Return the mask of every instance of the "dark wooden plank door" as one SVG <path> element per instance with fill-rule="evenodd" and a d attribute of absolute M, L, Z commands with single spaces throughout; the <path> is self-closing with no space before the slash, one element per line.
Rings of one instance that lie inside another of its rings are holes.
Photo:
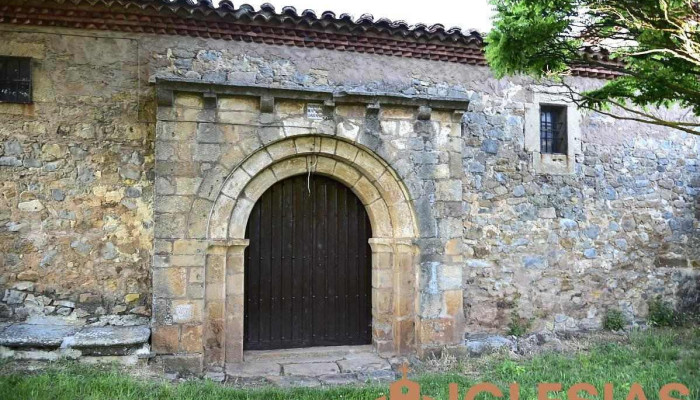
<path fill-rule="evenodd" d="M 281 180 L 267 190 L 254 206 L 248 224 L 246 234 L 250 241 L 245 258 L 245 292 L 244 349 L 255 350 L 318 346 L 367 344 L 371 342 L 371 254 L 368 240 L 371 236 L 371 228 L 365 208 L 351 190 L 337 181 L 321 176 L 311 176 L 310 180 L 304 175 Z"/>

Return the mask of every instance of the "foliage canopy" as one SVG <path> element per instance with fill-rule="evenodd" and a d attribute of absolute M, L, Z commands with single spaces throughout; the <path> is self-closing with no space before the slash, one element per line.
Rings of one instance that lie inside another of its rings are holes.
<path fill-rule="evenodd" d="M 614 117 L 676 128 L 694 134 L 700 133 L 700 1 L 696 0 L 491 0 L 497 11 L 494 21 L 494 27 L 487 37 L 486 58 L 498 77 L 522 73 L 539 78 L 549 78 L 567 88 L 575 102 L 581 107 L 595 110 Z M 577 68 L 605 69 L 619 75 L 600 87 L 589 91 L 578 91 L 566 83 L 566 78 Z M 691 111 L 679 120 L 665 118 L 651 108 L 671 108 L 674 104 Z"/>

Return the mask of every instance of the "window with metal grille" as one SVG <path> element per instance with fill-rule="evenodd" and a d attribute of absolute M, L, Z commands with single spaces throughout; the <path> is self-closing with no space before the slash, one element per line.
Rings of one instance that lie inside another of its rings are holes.
<path fill-rule="evenodd" d="M 32 103 L 31 59 L 22 57 L 12 57 L 0 56 L 0 102 L 21 103 Z"/>
<path fill-rule="evenodd" d="M 540 108 L 540 152 L 551 154 L 567 154 L 566 141 L 567 136 L 566 123 L 566 106 L 560 106 L 542 105 Z"/>

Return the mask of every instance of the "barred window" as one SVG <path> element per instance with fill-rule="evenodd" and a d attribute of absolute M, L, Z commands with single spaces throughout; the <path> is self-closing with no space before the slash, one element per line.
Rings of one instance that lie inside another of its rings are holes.
<path fill-rule="evenodd" d="M 567 154 L 567 145 L 566 106 L 560 106 L 542 105 L 540 108 L 540 152 L 551 154 Z"/>
<path fill-rule="evenodd" d="M 12 57 L 0 56 L 0 102 L 21 103 L 32 103 L 31 59 L 22 57 Z"/>

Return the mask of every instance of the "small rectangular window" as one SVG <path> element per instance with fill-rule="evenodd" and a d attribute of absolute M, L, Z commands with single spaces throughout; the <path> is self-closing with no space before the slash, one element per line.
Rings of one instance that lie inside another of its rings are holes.
<path fill-rule="evenodd" d="M 567 141 L 566 106 L 560 106 L 542 105 L 540 108 L 540 152 L 551 154 L 567 154 Z"/>
<path fill-rule="evenodd" d="M 32 103 L 31 58 L 0 56 L 0 102 L 21 103 Z"/>

